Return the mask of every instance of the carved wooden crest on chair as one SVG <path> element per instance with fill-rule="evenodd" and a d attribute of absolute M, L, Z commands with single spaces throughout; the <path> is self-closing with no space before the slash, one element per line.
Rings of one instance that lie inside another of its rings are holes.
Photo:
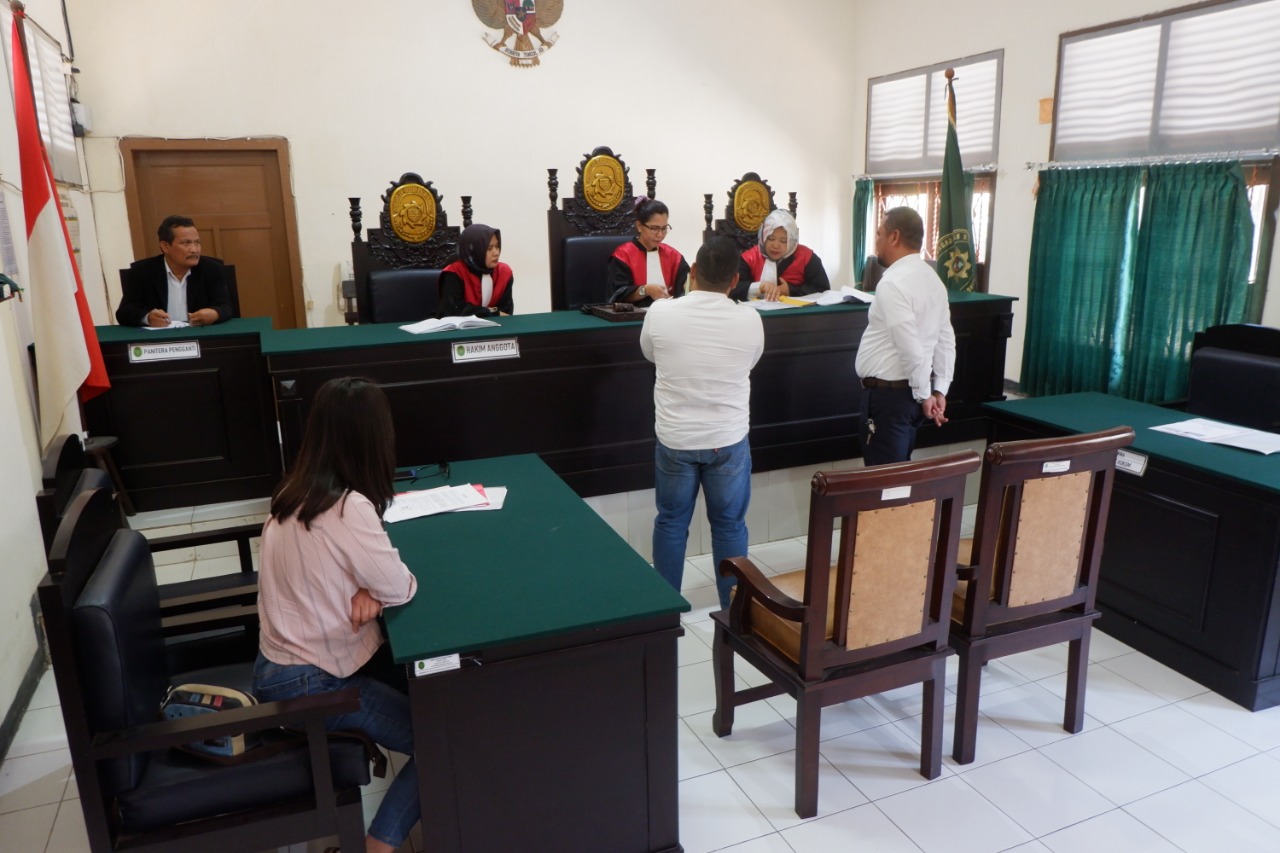
<path fill-rule="evenodd" d="M 558 169 L 548 169 L 548 186 L 550 201 L 548 228 L 553 311 L 578 307 L 585 302 L 596 302 L 604 300 L 605 274 L 604 265 L 620 240 L 607 238 L 628 237 L 633 233 L 635 197 L 629 177 L 629 166 L 607 146 L 601 146 L 584 155 L 578 166 L 572 197 L 559 199 Z M 648 197 L 653 198 L 656 191 L 655 169 L 646 169 L 646 188 Z M 600 265 L 598 289 L 595 284 L 596 265 Z M 566 271 L 566 255 L 569 267 Z"/>
<path fill-rule="evenodd" d="M 744 251 L 757 244 L 759 228 L 770 212 L 777 208 L 774 192 L 767 181 L 754 172 L 747 172 L 732 185 L 727 194 L 728 199 L 722 219 L 713 220 L 714 213 L 713 194 L 709 193 L 704 194 L 704 242 L 712 236 L 726 236 L 734 239 Z M 794 218 L 797 210 L 796 192 L 790 192 L 788 209 Z"/>
<path fill-rule="evenodd" d="M 425 181 L 419 174 L 403 173 L 381 197 L 380 227 L 368 229 L 366 240 L 361 241 L 362 213 L 358 196 L 349 199 L 353 235 L 352 252 L 359 322 L 375 322 L 370 294 L 370 275 L 375 272 L 394 270 L 440 270 L 456 257 L 460 228 L 448 224 L 441 197 L 431 181 Z M 472 220 L 471 196 L 462 196 L 463 227 L 470 225 Z"/>

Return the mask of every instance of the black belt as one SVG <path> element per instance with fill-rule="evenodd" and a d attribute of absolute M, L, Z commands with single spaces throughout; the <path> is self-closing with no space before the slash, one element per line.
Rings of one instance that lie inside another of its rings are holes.
<path fill-rule="evenodd" d="M 862 386 L 866 389 L 902 389 L 909 388 L 910 384 L 909 380 L 885 380 L 872 377 L 865 377 L 861 379 Z"/>

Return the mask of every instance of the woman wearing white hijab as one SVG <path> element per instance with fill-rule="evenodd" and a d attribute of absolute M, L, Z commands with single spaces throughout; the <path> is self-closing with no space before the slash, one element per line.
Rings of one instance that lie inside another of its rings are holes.
<path fill-rule="evenodd" d="M 776 209 L 766 217 L 760 228 L 758 245 L 743 252 L 739 267 L 739 283 L 731 295 L 740 302 L 753 297 L 775 302 L 780 296 L 799 296 L 829 290 L 830 284 L 820 259 L 810 248 L 799 244 L 798 229 L 794 217 L 787 211 Z"/>

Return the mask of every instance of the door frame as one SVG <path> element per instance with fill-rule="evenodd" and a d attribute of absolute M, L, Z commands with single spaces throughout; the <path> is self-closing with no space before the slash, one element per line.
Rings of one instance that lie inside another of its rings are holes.
<path fill-rule="evenodd" d="M 141 221 L 141 205 L 138 198 L 138 186 L 134 154 L 156 152 L 259 151 L 274 153 L 279 166 L 281 198 L 287 202 L 283 206 L 289 268 L 294 300 L 295 323 L 297 328 L 307 328 L 307 306 L 302 284 L 302 269 L 299 246 L 295 196 L 293 192 L 288 140 L 282 137 L 230 139 L 183 139 L 140 137 L 123 137 L 119 144 L 124 169 L 124 191 L 134 257 L 141 258 L 153 254 L 150 239 L 150 226 Z"/>

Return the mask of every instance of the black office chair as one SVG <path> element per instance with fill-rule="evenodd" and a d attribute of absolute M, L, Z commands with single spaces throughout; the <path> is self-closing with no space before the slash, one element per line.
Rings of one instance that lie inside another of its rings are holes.
<path fill-rule="evenodd" d="M 360 698 L 354 689 L 158 723 L 158 710 L 170 684 L 195 682 L 245 687 L 252 681 L 252 663 L 173 675 L 166 669 L 158 589 L 146 539 L 136 531 L 118 530 L 96 564 L 77 552 L 60 576 L 46 575 L 38 591 L 90 849 L 95 853 L 131 849 L 176 853 L 208 853 L 272 848 L 337 833 L 345 850 L 363 849 L 363 823 L 360 787 L 370 780 L 367 746 L 357 741 L 329 741 L 324 730 L 325 718 L 357 710 Z M 279 734 L 263 734 L 273 746 L 260 748 L 255 759 L 223 767 L 174 749 L 183 744 L 245 732 L 275 730 L 285 725 L 306 731 L 306 745 L 292 745 Z"/>
<path fill-rule="evenodd" d="M 439 299 L 439 281 L 442 271 L 435 269 L 407 268 L 403 269 L 371 271 L 368 275 L 369 286 L 368 303 L 370 321 L 374 323 L 387 323 L 391 322 L 410 323 L 434 316 Z"/>
<path fill-rule="evenodd" d="M 166 654 L 171 670 L 192 669 L 228 661 L 252 661 L 256 656 L 258 644 L 257 594 L 259 577 L 253 567 L 250 540 L 260 535 L 260 525 L 252 524 L 152 539 L 148 543 L 151 553 L 230 541 L 238 542 L 241 571 L 159 586 Z M 58 579 L 75 563 L 97 563 L 116 531 L 125 528 L 115 496 L 107 489 L 84 489 L 71 500 L 48 550 L 49 575 Z M 206 613 L 216 608 L 220 624 L 210 628 Z"/>
<path fill-rule="evenodd" d="M 89 467 L 89 461 L 80 438 L 76 433 L 56 436 L 43 462 L 43 487 L 36 495 L 37 512 L 41 527 L 46 555 L 48 553 L 59 525 L 71 502 L 78 494 L 91 489 L 113 490 L 113 483 L 107 472 L 95 467 Z"/>
<path fill-rule="evenodd" d="M 1191 356 L 1186 412 L 1199 416 L 1272 432 L 1280 432 L 1280 358 L 1205 346 Z"/>
<path fill-rule="evenodd" d="M 584 305 L 604 302 L 610 297 L 607 274 L 609 260 L 618 247 L 632 239 L 627 235 L 569 236 L 563 242 L 565 308 L 571 310 L 580 308 Z"/>
<path fill-rule="evenodd" d="M 231 318 L 237 318 L 241 317 L 240 301 L 238 294 L 238 287 L 235 264 L 224 264 L 224 278 L 227 288 L 229 301 L 231 308 Z"/>
<path fill-rule="evenodd" d="M 886 269 L 879 261 L 878 257 L 874 255 L 870 255 L 866 257 L 865 267 L 861 283 L 861 290 L 868 292 L 875 292 L 876 288 Z"/>

